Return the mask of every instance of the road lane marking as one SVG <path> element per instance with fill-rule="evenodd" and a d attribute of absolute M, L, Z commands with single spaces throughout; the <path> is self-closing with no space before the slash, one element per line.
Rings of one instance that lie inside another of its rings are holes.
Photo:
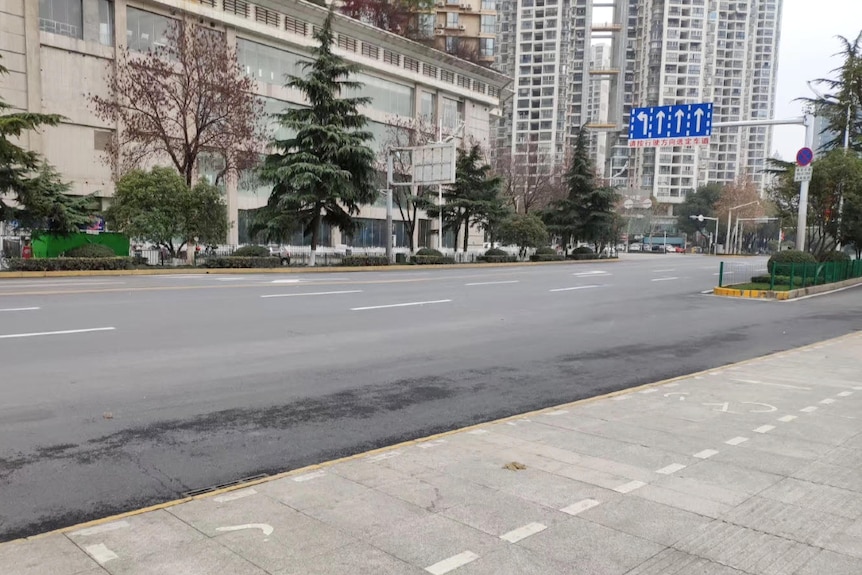
<path fill-rule="evenodd" d="M 661 273 L 674 272 L 675 270 L 675 268 L 671 268 L 669 269 L 658 269 L 652 270 L 654 274 L 655 273 Z"/>
<path fill-rule="evenodd" d="M 853 392 L 851 391 L 844 391 L 837 394 L 838 397 L 847 397 L 853 394 Z"/>
<path fill-rule="evenodd" d="M 403 307 L 428 305 L 433 304 L 448 303 L 452 301 L 451 299 L 445 299 L 443 300 L 436 300 L 417 302 L 412 302 L 375 306 L 371 306 L 351 308 L 351 311 L 360 311 Z"/>
<path fill-rule="evenodd" d="M 216 531 L 223 532 L 230 532 L 251 529 L 259 529 L 263 532 L 264 536 L 268 536 L 273 533 L 274 529 L 271 525 L 262 523 L 257 524 L 248 524 L 220 527 L 216 528 Z"/>
<path fill-rule="evenodd" d="M 86 281 L 82 282 L 69 282 L 23 283 L 13 283 L 0 285 L 0 289 L 28 288 L 29 287 L 53 287 L 76 286 L 116 285 L 123 285 L 127 282 L 115 281 Z"/>
<path fill-rule="evenodd" d="M 670 277 L 656 278 L 650 280 L 653 282 L 665 281 L 678 280 L 679 278 L 680 277 L 673 276 L 674 277 Z"/>
<path fill-rule="evenodd" d="M 11 312 L 28 311 L 32 311 L 39 310 L 42 308 L 38 307 L 24 307 L 20 308 L 12 308 L 0 309 L 0 312 Z"/>
<path fill-rule="evenodd" d="M 563 415 L 569 413 L 569 411 L 567 410 L 557 410 L 553 411 L 550 411 L 545 413 L 544 415 L 551 416 L 558 416 Z"/>
<path fill-rule="evenodd" d="M 585 499 L 580 501 L 559 510 L 573 516 L 579 514 L 600 504 L 599 500 L 591 499 Z"/>
<path fill-rule="evenodd" d="M 656 473 L 666 475 L 670 475 L 687 467 L 686 465 L 682 464 L 674 463 L 660 469 L 656 471 Z"/>
<path fill-rule="evenodd" d="M 549 292 L 560 292 L 578 290 L 589 289 L 593 288 L 604 287 L 599 285 L 594 285 L 589 285 L 579 286 L 563 288 L 550 289 Z"/>
<path fill-rule="evenodd" d="M 65 330 L 45 332 L 38 332 L 15 334 L 0 335 L 0 339 L 7 339 L 24 338 L 42 336 L 64 335 L 107 331 L 112 331 L 116 329 L 115 327 L 101 327 L 99 328 L 94 328 L 70 330 Z"/>
<path fill-rule="evenodd" d="M 629 493 L 646 485 L 646 482 L 635 480 L 619 486 L 612 489 L 615 491 L 624 494 Z"/>
<path fill-rule="evenodd" d="M 111 560 L 118 559 L 118 555 L 112 551 L 103 544 L 96 544 L 96 545 L 85 546 L 85 551 L 96 561 L 101 565 L 102 565 Z"/>
<path fill-rule="evenodd" d="M 582 277 L 602 275 L 613 275 L 608 272 L 599 270 L 593 270 L 595 271 L 581 272 L 571 274 L 576 277 Z"/>
<path fill-rule="evenodd" d="M 224 495 L 214 497 L 214 501 L 221 503 L 229 502 L 257 494 L 257 491 L 252 488 L 230 492 Z"/>
<path fill-rule="evenodd" d="M 387 452 L 380 454 L 374 455 L 367 457 L 367 461 L 374 462 L 381 461 L 392 458 L 397 457 L 401 455 L 401 451 L 390 451 L 392 452 Z"/>
<path fill-rule="evenodd" d="M 519 283 L 519 280 L 508 280 L 506 281 L 500 281 L 482 282 L 468 283 L 464 286 L 478 286 L 491 285 L 512 284 Z"/>
<path fill-rule="evenodd" d="M 828 398 L 821 400 L 819 403 L 826 405 L 828 405 L 834 403 L 835 403 L 836 400 L 832 398 Z"/>
<path fill-rule="evenodd" d="M 801 412 L 810 413 L 816 411 L 818 408 L 815 406 L 810 406 L 803 408 L 800 410 Z"/>
<path fill-rule="evenodd" d="M 345 290 L 341 291 L 312 292 L 293 293 L 289 294 L 277 294 L 261 295 L 260 298 L 275 298 L 288 297 L 311 296 L 334 295 L 341 294 L 362 293 L 362 290 Z"/>
<path fill-rule="evenodd" d="M 303 482 L 315 479 L 323 476 L 326 474 L 324 470 L 319 470 L 321 471 L 317 471 L 301 475 L 296 476 L 291 479 L 296 482 Z"/>
<path fill-rule="evenodd" d="M 425 568 L 425 570 L 433 575 L 443 575 L 461 567 L 479 558 L 479 556 L 471 551 L 468 550 L 438 562 L 430 566 Z"/>
<path fill-rule="evenodd" d="M 511 543 L 515 543 L 535 534 L 539 533 L 547 529 L 546 525 L 537 522 L 533 522 L 513 530 L 500 536 L 500 539 Z"/>
<path fill-rule="evenodd" d="M 476 429 L 474 430 L 468 431 L 467 434 L 478 435 L 489 433 L 487 430 L 483 429 Z"/>
<path fill-rule="evenodd" d="M 302 280 L 298 279 L 282 279 L 278 280 L 274 280 L 270 283 L 277 284 L 291 284 L 298 283 Z"/>
<path fill-rule="evenodd" d="M 706 449 L 693 455 L 693 457 L 700 459 L 707 459 L 719 453 L 717 450 L 710 449 Z"/>
<path fill-rule="evenodd" d="M 778 421 L 785 422 L 790 422 L 798 418 L 794 415 L 786 415 L 779 418 L 778 417 Z"/>
<path fill-rule="evenodd" d="M 727 440 L 725 443 L 729 445 L 736 446 L 748 441 L 748 438 L 740 436 Z"/>
<path fill-rule="evenodd" d="M 731 378 L 731 381 L 735 382 L 753 384 L 791 389 L 808 390 L 812 389 L 809 387 L 799 386 L 788 384 L 777 383 L 760 381 L 761 380 L 751 380 L 747 379 Z"/>
<path fill-rule="evenodd" d="M 753 432 L 759 433 L 764 434 L 762 433 L 766 433 L 775 429 L 775 425 L 763 425 L 759 427 L 754 429 Z"/>
<path fill-rule="evenodd" d="M 417 444 L 416 447 L 422 449 L 429 449 L 440 445 L 446 443 L 446 439 L 438 439 L 420 443 Z"/>

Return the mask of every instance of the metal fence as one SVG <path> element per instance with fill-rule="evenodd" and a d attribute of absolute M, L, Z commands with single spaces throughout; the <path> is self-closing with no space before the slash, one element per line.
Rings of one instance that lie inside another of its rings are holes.
<path fill-rule="evenodd" d="M 765 261 L 761 263 L 739 262 L 721 262 L 719 274 L 719 287 L 751 283 L 769 284 L 769 289 L 773 291 L 777 287 L 785 289 L 796 289 L 816 285 L 839 282 L 856 278 L 862 278 L 862 260 L 815 263 L 775 263 L 770 271 Z"/>

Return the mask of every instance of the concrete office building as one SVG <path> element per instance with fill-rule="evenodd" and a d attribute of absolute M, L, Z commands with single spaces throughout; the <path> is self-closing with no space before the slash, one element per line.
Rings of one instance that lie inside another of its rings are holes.
<path fill-rule="evenodd" d="M 93 114 L 86 94 L 106 92 L 106 69 L 116 57 L 117 45 L 127 45 L 132 51 L 145 51 L 163 39 L 172 19 L 187 18 L 223 32 L 227 43 L 235 48 L 244 71 L 257 79 L 256 89 L 269 113 L 304 104 L 299 94 L 283 87 L 284 74 L 300 72 L 294 63 L 307 57 L 316 42 L 312 37 L 313 27 L 322 24 L 327 9 L 298 0 L 158 0 L 5 0 L 0 6 L 0 56 L 11 74 L 0 79 L 0 96 L 18 110 L 61 114 L 66 118 L 60 126 L 24 136 L 24 145 L 43 154 L 72 185 L 73 194 L 94 194 L 108 201 L 113 191 L 113 174 L 101 157 L 107 137 L 117 126 L 107 125 Z M 374 98 L 366 110 L 378 150 L 389 138 L 390 122 L 423 116 L 442 123 L 444 134 L 468 135 L 487 147 L 490 137 L 490 120 L 499 106 L 500 94 L 509 78 L 482 66 L 472 64 L 340 15 L 333 26 L 337 35 L 336 52 L 363 68 L 357 79 L 365 84 L 362 94 Z M 229 243 L 247 241 L 243 224 L 248 212 L 265 204 L 269 189 L 258 184 L 251 173 L 236 178 L 229 178 L 224 188 L 232 227 Z M 384 202 L 364 208 L 359 218 L 363 228 L 351 239 L 356 246 L 383 246 Z M 436 245 L 436 222 L 421 215 L 416 238 L 418 245 Z M 325 242 L 335 246 L 348 241 L 335 230 L 325 230 Z M 395 222 L 399 245 L 405 245 L 403 224 Z M 475 230 L 470 239 L 471 245 L 482 244 L 482 234 Z M 212 170 L 203 163 L 198 169 L 202 177 L 210 177 Z"/>

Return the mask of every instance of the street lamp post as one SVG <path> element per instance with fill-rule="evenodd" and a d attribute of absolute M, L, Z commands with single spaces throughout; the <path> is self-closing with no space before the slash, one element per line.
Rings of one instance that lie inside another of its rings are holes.
<path fill-rule="evenodd" d="M 728 249 L 730 245 L 731 238 L 731 234 L 732 212 L 737 209 L 742 208 L 754 204 L 760 204 L 759 200 L 735 206 L 730 208 L 728 212 L 728 218 L 727 235 L 725 243 L 725 252 L 729 254 Z"/>
<path fill-rule="evenodd" d="M 705 220 L 715 221 L 715 229 L 714 236 L 711 243 L 711 247 L 714 255 L 717 255 L 717 242 L 719 226 L 719 218 L 713 217 L 703 216 L 702 214 L 697 216 L 691 215 L 690 218 L 702 222 Z"/>
<path fill-rule="evenodd" d="M 740 222 L 747 221 L 754 221 L 760 223 L 767 223 L 770 221 L 777 221 L 780 219 L 776 217 L 767 217 L 745 218 L 741 218 L 737 217 L 735 226 L 736 228 L 736 245 L 738 246 L 736 250 L 737 252 L 741 252 L 742 242 L 741 244 L 740 229 Z"/>

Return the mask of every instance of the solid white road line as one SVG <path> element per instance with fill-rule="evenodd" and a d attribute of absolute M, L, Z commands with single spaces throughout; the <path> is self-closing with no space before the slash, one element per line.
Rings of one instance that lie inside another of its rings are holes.
<path fill-rule="evenodd" d="M 577 277 L 581 277 L 601 275 L 613 275 L 608 272 L 600 270 L 593 270 L 595 271 L 581 272 L 573 273 L 572 275 Z"/>
<path fill-rule="evenodd" d="M 127 282 L 115 281 L 101 281 L 83 282 L 80 281 L 76 282 L 51 282 L 29 283 L 20 283 L 12 282 L 0 284 L 0 289 L 12 289 L 28 287 L 53 287 L 76 286 L 110 285 L 119 285 L 124 284 Z"/>
<path fill-rule="evenodd" d="M 740 436 L 738 436 L 726 441 L 725 444 L 736 446 L 748 441 L 748 438 Z"/>
<path fill-rule="evenodd" d="M 102 327 L 100 328 L 79 329 L 73 330 L 66 330 L 46 332 L 39 332 L 15 334 L 0 335 L 0 339 L 9 339 L 33 337 L 42 336 L 63 335 L 107 331 L 112 331 L 117 328 L 111 327 Z"/>
<path fill-rule="evenodd" d="M 580 501 L 559 510 L 570 515 L 577 515 L 600 504 L 599 500 L 591 499 L 585 499 Z"/>
<path fill-rule="evenodd" d="M 635 480 L 619 486 L 612 489 L 615 491 L 624 494 L 628 493 L 645 486 L 647 484 L 644 482 Z"/>
<path fill-rule="evenodd" d="M 482 282 L 468 283 L 464 286 L 476 286 L 493 285 L 510 284 L 519 283 L 519 280 L 508 280 L 506 281 L 500 281 Z"/>
<path fill-rule="evenodd" d="M 283 294 L 272 294 L 259 296 L 262 298 L 272 298 L 289 297 L 310 296 L 333 295 L 342 294 L 361 293 L 363 290 L 344 290 L 342 291 L 311 292 Z"/>
<path fill-rule="evenodd" d="M 504 534 L 499 537 L 501 539 L 511 543 L 515 543 L 530 536 L 541 532 L 548 528 L 546 525 L 537 522 L 533 522 Z"/>
<path fill-rule="evenodd" d="M 672 268 L 668 269 L 659 269 L 651 270 L 655 273 L 662 273 L 671 272 L 675 271 L 675 268 Z"/>
<path fill-rule="evenodd" d="M 289 284 L 298 283 L 302 280 L 296 279 L 281 279 L 279 280 L 275 280 L 271 281 L 271 283 L 276 284 Z"/>
<path fill-rule="evenodd" d="M 461 553 L 443 560 L 430 566 L 425 568 L 425 570 L 433 575 L 443 575 L 461 567 L 479 558 L 479 556 L 471 551 L 465 551 Z"/>
<path fill-rule="evenodd" d="M 96 544 L 96 545 L 85 546 L 85 551 L 96 561 L 100 564 L 104 564 L 111 560 L 118 559 L 118 555 L 117 555 L 103 544 Z"/>
<path fill-rule="evenodd" d="M 710 449 L 706 449 L 693 455 L 693 457 L 700 459 L 706 459 L 711 457 L 719 453 L 717 450 Z"/>
<path fill-rule="evenodd" d="M 396 304 L 351 308 L 351 311 L 359 311 L 380 309 L 427 305 L 431 304 L 448 303 L 452 301 L 451 299 L 446 299 L 442 300 L 437 300 L 417 302 L 412 302 Z"/>
<path fill-rule="evenodd" d="M 656 278 L 650 280 L 653 282 L 677 280 L 680 278 L 675 276 L 674 277 L 670 277 Z"/>
<path fill-rule="evenodd" d="M 686 465 L 682 464 L 675 463 L 667 466 L 656 471 L 656 473 L 666 475 L 670 475 L 687 467 Z"/>
<path fill-rule="evenodd" d="M 597 285 L 585 285 L 583 286 L 579 286 L 563 288 L 550 289 L 549 292 L 560 292 L 578 290 L 588 289 L 601 287 L 603 286 Z"/>
<path fill-rule="evenodd" d="M 8 312 L 29 311 L 33 311 L 38 310 L 41 308 L 39 307 L 24 307 L 20 308 L 12 308 L 0 309 L 0 312 Z"/>

